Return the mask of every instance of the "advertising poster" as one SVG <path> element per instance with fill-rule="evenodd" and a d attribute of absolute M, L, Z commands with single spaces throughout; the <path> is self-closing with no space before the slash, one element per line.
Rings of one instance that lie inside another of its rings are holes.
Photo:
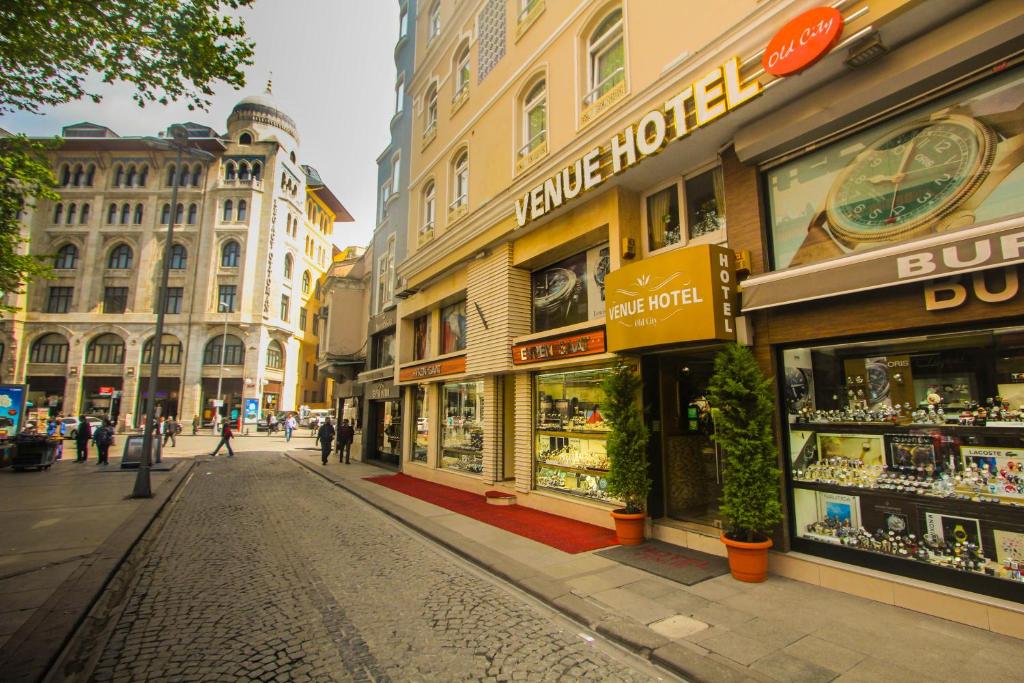
<path fill-rule="evenodd" d="M 1005 563 L 1012 560 L 1019 563 L 1024 561 L 1024 534 L 997 529 L 993 531 L 996 548 L 996 558 L 999 563 Z"/>
<path fill-rule="evenodd" d="M 879 435 L 855 435 L 818 433 L 818 450 L 820 459 L 841 458 L 859 460 L 866 466 L 883 465 L 884 461 L 883 437 Z"/>
<path fill-rule="evenodd" d="M 0 384 L 0 429 L 7 429 L 9 434 L 15 434 L 21 431 L 24 421 L 27 386 L 23 384 Z"/>
<path fill-rule="evenodd" d="M 988 471 L 994 475 L 1005 473 L 1024 476 L 1024 449 L 1014 448 L 994 447 L 961 446 L 961 452 L 965 469 L 974 466 Z"/>
<path fill-rule="evenodd" d="M 610 266 L 609 247 L 605 244 L 574 255 L 532 273 L 534 331 L 542 331 L 580 323 L 604 316 L 605 306 L 604 280 Z"/>
<path fill-rule="evenodd" d="M 936 452 L 932 438 L 927 436 L 900 434 L 885 435 L 888 446 L 889 460 L 888 464 L 892 467 L 917 469 L 922 467 L 933 472 L 936 466 Z"/>
<path fill-rule="evenodd" d="M 1009 216 L 1024 210 L 1024 135 L 1023 130 L 1024 76 L 1019 68 L 938 100 L 902 116 L 823 147 L 767 173 L 774 266 L 777 270 L 812 263 L 854 252 L 886 246 Z"/>
<path fill-rule="evenodd" d="M 256 424 L 259 418 L 259 398 L 245 398 L 244 415 L 243 424 Z"/>
<path fill-rule="evenodd" d="M 940 539 L 956 543 L 971 543 L 980 547 L 981 539 L 979 519 L 973 518 L 967 518 L 928 512 L 926 516 L 926 523 L 927 531 Z"/>
<path fill-rule="evenodd" d="M 824 492 L 819 494 L 819 519 L 828 521 L 853 528 L 860 528 L 860 497 Z"/>

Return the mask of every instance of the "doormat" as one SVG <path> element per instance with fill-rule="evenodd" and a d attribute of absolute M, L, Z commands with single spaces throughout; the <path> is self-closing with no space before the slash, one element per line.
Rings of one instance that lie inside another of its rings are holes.
<path fill-rule="evenodd" d="M 600 551 L 596 554 L 685 585 L 692 585 L 729 572 L 727 559 L 655 540 L 649 540 L 639 545 L 621 546 Z"/>
<path fill-rule="evenodd" d="M 617 541 L 614 531 L 582 522 L 516 505 L 496 507 L 488 504 L 483 496 L 402 474 L 390 475 L 367 477 L 366 480 L 496 527 L 555 548 L 567 553 L 575 554 L 615 545 Z"/>

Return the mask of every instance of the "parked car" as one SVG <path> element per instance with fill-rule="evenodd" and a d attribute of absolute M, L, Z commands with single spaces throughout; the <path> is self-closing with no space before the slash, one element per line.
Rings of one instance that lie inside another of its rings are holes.
<path fill-rule="evenodd" d="M 73 417 L 66 417 L 61 420 L 65 425 L 65 438 L 73 440 L 77 437 L 77 431 L 78 419 Z M 86 416 L 86 420 L 93 431 L 104 424 L 102 418 L 91 416 Z"/>
<path fill-rule="evenodd" d="M 257 422 L 256 428 L 258 432 L 264 432 L 268 431 L 268 421 L 270 413 L 266 411 L 261 418 Z M 277 427 L 278 431 L 283 431 L 283 423 L 289 412 L 287 411 L 276 411 L 274 414 L 277 420 Z"/>

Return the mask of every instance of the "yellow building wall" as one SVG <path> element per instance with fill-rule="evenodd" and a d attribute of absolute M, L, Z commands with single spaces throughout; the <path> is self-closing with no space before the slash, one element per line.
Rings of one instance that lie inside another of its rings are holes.
<path fill-rule="evenodd" d="M 327 380 L 318 378 L 316 368 L 318 353 L 318 335 L 314 333 L 314 329 L 323 335 L 323 325 L 315 322 L 320 312 L 320 303 L 317 293 L 323 284 L 324 272 L 332 264 L 332 255 L 329 250 L 326 257 L 326 267 L 316 263 L 315 250 L 313 257 L 303 254 L 296 258 L 295 268 L 311 271 L 312 283 L 308 293 L 302 291 L 300 286 L 296 291 L 300 299 L 299 305 L 307 310 L 306 327 L 297 333 L 300 342 L 299 361 L 295 396 L 297 405 L 306 405 L 312 408 L 330 408 Z M 332 241 L 328 237 L 332 232 L 336 216 L 316 195 L 307 190 L 307 202 L 311 202 L 320 213 L 310 218 L 308 207 L 304 219 L 304 226 L 317 245 L 330 250 Z M 319 214 L 325 213 L 327 220 L 322 226 Z M 301 270 L 296 274 L 301 278 Z"/>

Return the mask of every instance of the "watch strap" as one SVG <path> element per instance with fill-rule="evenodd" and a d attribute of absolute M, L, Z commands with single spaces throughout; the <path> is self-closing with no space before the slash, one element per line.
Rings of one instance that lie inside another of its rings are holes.
<path fill-rule="evenodd" d="M 843 255 L 843 251 L 825 227 L 826 219 L 826 211 L 821 211 L 812 221 L 808 229 L 807 235 L 787 267 L 791 267 L 816 262 Z"/>

